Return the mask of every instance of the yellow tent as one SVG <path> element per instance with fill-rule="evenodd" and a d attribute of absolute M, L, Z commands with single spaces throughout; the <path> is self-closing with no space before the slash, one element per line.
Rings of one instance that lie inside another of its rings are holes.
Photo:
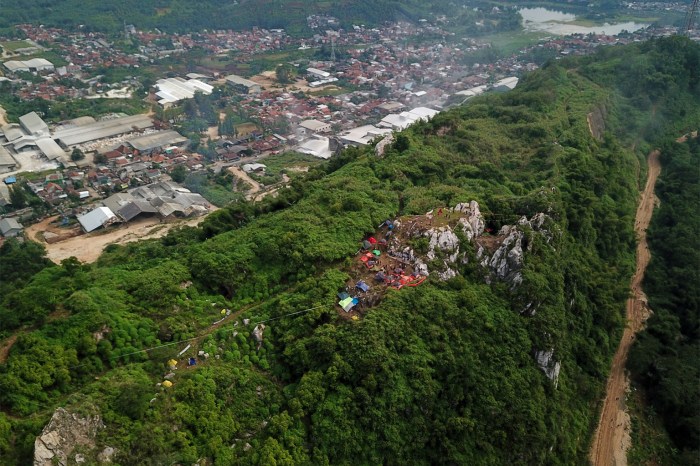
<path fill-rule="evenodd" d="M 226 309 L 222 309 L 221 312 L 221 314 L 222 316 L 226 314 Z"/>
<path fill-rule="evenodd" d="M 177 366 L 177 360 L 172 359 L 167 362 L 167 363 L 169 367 L 174 368 Z"/>
<path fill-rule="evenodd" d="M 161 384 L 165 387 L 168 388 L 172 387 L 173 383 L 171 381 L 167 380 L 166 380 Z"/>

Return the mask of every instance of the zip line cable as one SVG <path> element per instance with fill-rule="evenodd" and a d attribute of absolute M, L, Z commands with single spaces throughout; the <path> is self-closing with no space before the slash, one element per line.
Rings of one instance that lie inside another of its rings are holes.
<path fill-rule="evenodd" d="M 155 346 L 143 349 L 109 358 L 107 358 L 107 361 L 111 361 L 123 358 L 124 357 L 147 352 L 162 348 L 198 340 L 207 336 L 211 335 L 212 331 L 199 336 Z M 287 317 L 301 314 L 325 307 L 329 305 L 321 305 L 318 306 L 286 314 L 276 317 L 253 322 L 249 322 L 246 326 L 255 325 L 281 319 Z M 78 368 L 87 365 L 87 363 L 83 363 L 69 368 L 72 369 Z M 233 329 L 223 329 L 224 332 L 232 332 L 237 330 Z"/>

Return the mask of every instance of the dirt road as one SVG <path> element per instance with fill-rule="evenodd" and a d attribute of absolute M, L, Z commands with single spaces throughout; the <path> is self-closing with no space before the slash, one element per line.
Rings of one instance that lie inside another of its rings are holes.
<path fill-rule="evenodd" d="M 156 218 L 144 218 L 133 221 L 128 224 L 107 232 L 100 231 L 89 234 L 80 235 L 52 244 L 43 243 L 47 251 L 47 257 L 55 263 L 60 263 L 61 260 L 74 256 L 82 262 L 90 263 L 95 261 L 101 254 L 106 246 L 110 244 L 124 244 L 136 241 L 164 237 L 171 228 L 182 226 L 194 226 L 201 222 L 207 216 L 202 216 L 193 219 L 162 223 Z M 48 223 L 55 218 L 50 218 L 27 228 L 26 233 L 29 238 L 41 241 L 36 235 L 40 232 L 49 230 Z"/>
<path fill-rule="evenodd" d="M 246 199 L 250 200 L 255 198 L 256 194 L 262 189 L 261 185 L 247 174 L 243 169 L 237 166 L 228 167 L 228 171 L 236 177 L 243 180 L 251 186 L 251 188 L 246 194 Z"/>
<path fill-rule="evenodd" d="M 638 238 L 636 268 L 630 285 L 631 297 L 627 300 L 626 309 L 627 323 L 619 346 L 614 356 L 611 370 L 606 389 L 606 395 L 590 453 L 590 461 L 595 466 L 621 466 L 627 464 L 627 451 L 630 445 L 630 421 L 625 405 L 625 396 L 630 384 L 625 372 L 626 360 L 635 334 L 643 328 L 646 320 L 650 314 L 646 296 L 641 287 L 645 271 L 650 259 L 650 254 L 647 242 L 646 231 L 649 225 L 655 204 L 654 186 L 660 172 L 659 151 L 654 151 L 648 155 L 648 178 L 637 209 L 635 220 L 635 231 Z"/>

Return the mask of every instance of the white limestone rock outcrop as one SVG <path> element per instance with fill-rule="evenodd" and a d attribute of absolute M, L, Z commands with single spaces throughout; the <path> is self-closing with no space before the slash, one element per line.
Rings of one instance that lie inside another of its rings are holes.
<path fill-rule="evenodd" d="M 34 466 L 66 466 L 77 461 L 72 454 L 76 447 L 81 447 L 82 451 L 95 449 L 95 439 L 98 431 L 105 427 L 99 414 L 89 415 L 82 415 L 70 412 L 63 408 L 58 408 L 54 413 L 51 419 L 42 431 L 41 435 L 35 440 L 34 461 Z"/>
<path fill-rule="evenodd" d="M 561 367 L 561 363 L 554 359 L 554 349 L 550 349 L 545 351 L 541 350 L 537 350 L 535 353 L 535 358 L 539 367 L 552 382 L 556 388 L 558 384 L 558 380 Z"/>
<path fill-rule="evenodd" d="M 477 249 L 477 258 L 482 266 L 490 270 L 490 274 L 486 279 L 487 283 L 491 283 L 494 278 L 510 284 L 512 289 L 517 288 L 523 281 L 522 271 L 524 264 L 525 250 L 531 250 L 532 243 L 528 241 L 524 251 L 524 244 L 527 240 L 526 235 L 528 231 L 542 236 L 548 245 L 551 241 L 554 234 L 545 228 L 549 219 L 546 214 L 538 213 L 530 219 L 524 216 L 520 218 L 516 225 L 504 225 L 498 233 L 498 237 L 504 237 L 495 251 L 491 256 L 482 246 Z"/>
<path fill-rule="evenodd" d="M 470 202 L 457 204 L 454 209 L 454 212 L 466 214 L 466 217 L 460 218 L 458 222 L 468 241 L 470 241 L 484 234 L 485 228 L 485 221 L 480 211 L 479 205 L 475 200 Z"/>

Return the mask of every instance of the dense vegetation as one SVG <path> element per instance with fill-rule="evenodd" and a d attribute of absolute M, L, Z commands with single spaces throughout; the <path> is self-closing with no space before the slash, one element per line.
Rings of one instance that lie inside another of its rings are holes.
<path fill-rule="evenodd" d="M 0 371 L 0 452 L 10 465 L 29 463 L 34 439 L 57 406 L 100 412 L 106 425 L 97 442 L 117 448 L 120 464 L 190 464 L 207 457 L 215 464 L 571 464 L 584 462 L 611 358 L 621 333 L 623 306 L 634 261 L 633 219 L 642 153 L 628 148 L 633 145 L 646 151 L 652 136 L 698 120 L 700 47 L 680 37 L 602 50 L 597 57 L 558 61 L 524 78 L 514 92 L 480 98 L 411 128 L 379 159 L 368 149 L 349 149 L 280 192 L 278 197 L 255 205 L 239 202 L 211 214 L 201 228 L 176 230 L 163 239 L 110 247 L 95 265 L 69 261 L 49 267 L 37 247 L 14 245 L 0 251 L 0 264 L 17 264 L 15 283 L 0 297 L 0 331 L 19 335 Z M 359 241 L 385 219 L 475 199 L 480 202 L 491 230 L 542 211 L 553 219 L 551 246 L 533 237 L 526 258 L 523 285 L 514 290 L 502 283 L 485 284 L 482 271 L 472 263 L 458 265 L 460 275 L 444 283 L 433 277 L 420 287 L 391 292 L 359 321 L 342 319 L 335 304 Z M 166 362 L 188 343 L 213 355 L 195 368 L 176 370 L 171 389 L 154 387 L 167 371 Z M 533 352 L 552 349 L 562 368 L 557 386 L 538 368 Z M 605 107 L 607 127 L 599 141 L 590 135 L 586 114 Z M 211 329 L 222 308 L 234 310 L 237 323 Z M 264 342 L 259 346 L 250 334 L 255 322 L 267 320 Z M 636 101 L 638 89 L 654 85 L 648 101 Z M 30 253 L 31 271 L 14 261 Z M 536 312 L 520 313 L 529 304 Z"/>
<path fill-rule="evenodd" d="M 700 359 L 700 239 L 700 215 L 696 205 L 700 197 L 700 143 L 696 139 L 683 144 L 670 141 L 662 146 L 662 175 L 656 191 L 661 203 L 648 232 L 652 258 L 644 285 L 653 314 L 631 351 L 629 365 L 635 379 L 645 390 L 650 404 L 663 421 L 677 449 L 674 463 L 683 465 L 700 464 L 700 369 L 697 364 Z"/>

